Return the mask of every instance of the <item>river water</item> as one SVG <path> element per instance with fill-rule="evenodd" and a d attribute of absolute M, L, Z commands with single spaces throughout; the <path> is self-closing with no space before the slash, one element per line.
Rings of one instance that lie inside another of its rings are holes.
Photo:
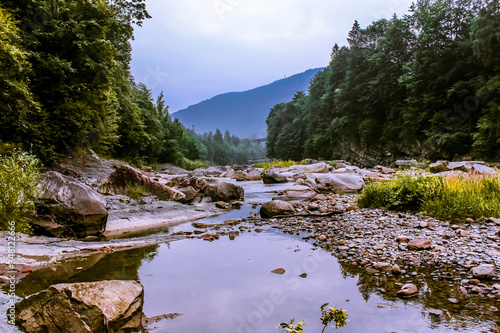
<path fill-rule="evenodd" d="M 446 302 L 446 296 L 439 294 L 440 286 L 424 280 L 418 282 L 423 296 L 407 300 L 397 299 L 391 290 L 409 281 L 397 281 L 385 276 L 375 277 L 367 275 L 359 269 L 345 266 L 329 253 L 302 240 L 302 235 L 289 235 L 275 229 L 264 227 L 262 232 L 243 232 L 232 241 L 227 235 L 213 242 L 196 239 L 186 239 L 140 249 L 119 252 L 106 255 L 100 254 L 34 272 L 18 283 L 17 292 L 21 297 L 41 290 L 54 283 L 94 281 L 108 279 L 130 279 L 138 281 L 144 286 L 145 294 L 144 313 L 148 317 L 177 313 L 174 319 L 163 319 L 150 326 L 150 333 L 214 332 L 226 333 L 280 332 L 279 323 L 294 318 L 305 321 L 305 332 L 322 332 L 320 306 L 324 303 L 348 310 L 348 324 L 338 332 L 490 332 L 497 326 L 495 322 L 454 308 Z M 281 189 L 286 185 L 270 186 L 255 182 L 242 183 L 246 191 L 246 203 L 241 210 L 234 210 L 225 215 L 200 221 L 206 223 L 219 223 L 224 220 L 245 217 L 254 210 L 249 203 L 256 201 L 263 202 L 276 195 L 275 191 Z M 171 228 L 168 232 L 193 230 L 189 223 Z M 285 268 L 285 273 L 281 275 L 272 273 L 275 268 Z M 334 332 L 335 328 L 330 327 L 324 332 Z M 298 276 L 307 273 L 305 278 Z"/>

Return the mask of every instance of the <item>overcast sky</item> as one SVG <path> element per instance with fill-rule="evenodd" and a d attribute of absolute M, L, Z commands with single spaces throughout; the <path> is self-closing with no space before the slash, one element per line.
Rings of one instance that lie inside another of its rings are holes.
<path fill-rule="evenodd" d="M 310 68 L 323 67 L 328 64 L 332 46 L 336 43 L 345 46 L 347 35 L 356 18 L 363 27 L 380 18 L 390 18 L 394 12 L 401 16 L 407 12 L 412 0 L 146 0 L 147 8 L 153 18 L 136 28 L 133 48 L 132 73 L 138 81 L 147 84 L 156 97 L 163 90 L 171 113 L 224 92 L 248 90 L 306 70 Z"/>

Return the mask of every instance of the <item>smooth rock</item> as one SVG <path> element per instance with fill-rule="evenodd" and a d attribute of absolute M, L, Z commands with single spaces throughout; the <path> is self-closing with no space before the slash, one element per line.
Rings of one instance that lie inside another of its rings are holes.
<path fill-rule="evenodd" d="M 328 190 L 350 192 L 356 192 L 360 190 L 364 187 L 365 183 L 361 176 L 354 174 L 331 174 L 333 173 L 323 174 L 318 173 L 314 174 L 317 183 L 320 190 Z"/>
<path fill-rule="evenodd" d="M 478 266 L 471 269 L 471 271 L 474 277 L 479 278 L 488 279 L 486 278 L 491 278 L 494 276 L 495 266 L 492 264 L 482 264 Z"/>
<path fill-rule="evenodd" d="M 85 283 L 63 284 L 54 285 L 38 293 L 29 296 L 20 302 L 16 304 L 16 325 L 25 332 L 45 332 L 56 333 L 79 332 L 142 332 L 143 287 L 135 281 L 124 281 L 114 280 Z"/>
<path fill-rule="evenodd" d="M 432 244 L 431 240 L 427 239 L 417 239 L 410 241 L 408 244 L 408 249 L 411 250 L 426 250 L 431 248 Z"/>
<path fill-rule="evenodd" d="M 260 215 L 264 218 L 268 218 L 280 215 L 289 215 L 294 214 L 295 210 L 293 206 L 289 203 L 281 200 L 273 200 L 263 204 L 260 210 Z"/>
<path fill-rule="evenodd" d="M 402 286 L 401 290 L 400 290 L 395 294 L 398 296 L 405 298 L 410 297 L 417 296 L 419 291 L 416 285 L 410 283 Z"/>
<path fill-rule="evenodd" d="M 221 201 L 228 202 L 234 200 L 244 200 L 244 190 L 241 186 L 234 184 L 226 182 L 219 182 L 212 184 L 213 183 L 208 184 L 204 190 L 205 195 L 209 196 L 215 201 Z"/>
<path fill-rule="evenodd" d="M 55 216 L 55 224 L 44 225 L 39 223 L 39 227 L 55 236 L 67 235 L 81 237 L 100 235 L 105 229 L 108 216 L 104 199 L 101 195 L 86 185 L 73 178 L 54 171 L 50 171 L 40 175 L 40 181 L 42 185 L 42 193 L 38 210 L 39 215 L 51 215 Z M 64 226 L 64 230 L 61 230 L 57 225 Z M 36 223 L 37 219 L 33 221 Z"/>
<path fill-rule="evenodd" d="M 329 171 L 329 167 L 326 163 L 322 162 L 319 163 L 318 163 L 307 165 L 294 165 L 289 167 L 289 170 L 301 173 L 328 173 Z"/>

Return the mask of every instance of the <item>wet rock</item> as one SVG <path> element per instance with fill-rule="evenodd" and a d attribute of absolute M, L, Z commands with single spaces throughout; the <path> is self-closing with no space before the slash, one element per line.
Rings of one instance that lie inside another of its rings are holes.
<path fill-rule="evenodd" d="M 40 179 L 42 186 L 42 194 L 40 198 L 40 205 L 38 209 L 39 219 L 35 219 L 33 223 L 40 222 L 36 225 L 44 231 L 54 236 L 68 235 L 80 237 L 99 235 L 105 230 L 108 215 L 105 202 L 101 195 L 86 185 L 73 178 L 66 176 L 54 171 L 49 171 L 41 175 Z M 55 221 L 48 222 L 44 224 L 42 216 L 51 215 L 55 217 Z"/>
<path fill-rule="evenodd" d="M 491 278 L 494 276 L 495 266 L 492 264 L 482 264 L 478 266 L 471 269 L 471 271 L 474 277 L 482 279 L 486 279 Z"/>
<path fill-rule="evenodd" d="M 474 303 L 468 303 L 465 305 L 465 309 L 472 310 L 477 310 L 478 308 L 478 306 Z"/>
<path fill-rule="evenodd" d="M 401 275 L 402 272 L 400 267 L 398 267 L 400 266 L 396 264 L 392 266 L 392 273 L 395 275 Z"/>
<path fill-rule="evenodd" d="M 411 239 L 407 236 L 403 235 L 399 235 L 398 237 L 397 235 L 396 241 L 399 243 L 408 243 L 410 240 Z"/>
<path fill-rule="evenodd" d="M 373 264 L 373 267 L 377 270 L 385 272 L 392 272 L 393 267 L 392 266 L 391 264 L 382 262 L 378 262 Z"/>
<path fill-rule="evenodd" d="M 283 268 L 278 268 L 270 272 L 272 273 L 282 275 L 285 273 L 285 269 Z"/>
<path fill-rule="evenodd" d="M 322 241 L 326 241 L 328 239 L 326 235 L 320 235 L 318 238 L 318 240 Z"/>
<path fill-rule="evenodd" d="M 226 182 L 219 182 L 214 184 L 208 184 L 204 190 L 205 195 L 209 196 L 215 201 L 219 200 L 227 202 L 234 200 L 244 200 L 244 190 L 241 186 L 234 184 Z"/>
<path fill-rule="evenodd" d="M 175 201 L 179 201 L 185 198 L 184 194 L 146 176 L 139 171 L 129 166 L 125 165 L 120 167 L 105 179 L 102 180 L 99 184 L 98 191 L 103 194 L 120 195 L 125 195 L 129 196 L 133 188 L 142 188 L 150 194 L 156 196 L 159 200 Z"/>
<path fill-rule="evenodd" d="M 63 284 L 54 285 L 38 293 L 32 295 L 16 304 L 16 323 L 24 332 L 49 332 L 53 333 L 80 332 L 137 332 L 142 330 L 143 287 L 135 281 L 105 281 L 85 283 Z"/>
<path fill-rule="evenodd" d="M 228 208 L 230 204 L 223 201 L 219 201 L 215 203 L 215 205 L 217 208 L 224 209 Z"/>
<path fill-rule="evenodd" d="M 264 203 L 260 210 L 260 215 L 264 218 L 268 218 L 281 215 L 289 215 L 294 214 L 295 210 L 293 206 L 289 203 L 281 200 L 274 200 Z"/>
<path fill-rule="evenodd" d="M 192 226 L 199 229 L 206 229 L 208 226 L 208 224 L 200 222 L 194 222 L 193 221 Z"/>
<path fill-rule="evenodd" d="M 307 276 L 307 273 L 303 273 L 298 276 L 302 278 L 307 278 L 308 274 Z"/>
<path fill-rule="evenodd" d="M 430 249 L 432 245 L 432 241 L 428 239 L 417 239 L 410 241 L 408 244 L 408 249 L 411 250 L 425 250 Z"/>
<path fill-rule="evenodd" d="M 405 298 L 413 297 L 418 295 L 418 287 L 417 289 L 416 285 L 410 283 L 402 286 L 401 290 L 399 290 L 396 294 L 397 296 Z"/>

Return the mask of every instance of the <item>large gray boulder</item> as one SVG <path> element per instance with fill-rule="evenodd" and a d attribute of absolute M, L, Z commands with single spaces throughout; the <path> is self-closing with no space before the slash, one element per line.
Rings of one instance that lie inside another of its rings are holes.
<path fill-rule="evenodd" d="M 144 293 L 141 285 L 134 281 L 122 281 L 114 280 L 85 283 L 63 284 L 54 285 L 42 291 L 28 297 L 16 304 L 16 325 L 24 332 L 32 333 L 51 332 L 49 333 L 87 332 L 91 333 L 98 332 L 118 333 L 135 332 L 142 332 L 142 314 Z"/>
<path fill-rule="evenodd" d="M 186 196 L 181 192 L 175 190 L 157 181 L 155 181 L 144 175 L 140 171 L 129 166 L 121 166 L 105 179 L 102 180 L 99 185 L 98 191 L 103 194 L 120 195 L 130 195 L 131 190 L 135 188 L 140 188 L 155 196 L 160 200 L 173 201 L 182 201 Z"/>
<path fill-rule="evenodd" d="M 307 165 L 294 165 L 289 167 L 289 170 L 301 173 L 328 173 L 329 171 L 329 167 L 326 163 L 322 162 L 319 163 L 318 163 Z"/>
<path fill-rule="evenodd" d="M 80 237 L 99 235 L 105 230 L 108 216 L 105 203 L 101 195 L 86 185 L 71 177 L 65 176 L 59 172 L 49 171 L 41 175 L 40 179 L 42 186 L 42 193 L 38 209 L 39 217 L 34 220 L 35 226 L 45 230 L 55 236 L 68 235 Z M 51 216 L 51 219 L 43 223 L 42 216 Z M 50 230 L 57 230 L 57 234 L 52 233 Z M 37 224 L 38 219 L 40 223 Z"/>
<path fill-rule="evenodd" d="M 260 172 L 256 170 L 253 170 L 248 172 L 242 171 L 236 171 L 231 174 L 231 178 L 234 179 L 238 181 L 257 181 L 261 180 L 262 177 Z"/>
<path fill-rule="evenodd" d="M 360 190 L 364 187 L 365 183 L 362 177 L 356 174 L 335 174 L 330 173 L 326 174 L 314 174 L 319 190 L 328 190 L 348 192 L 356 192 Z"/>
<path fill-rule="evenodd" d="M 293 206 L 289 203 L 285 201 L 277 200 L 273 200 L 263 204 L 260 210 L 260 213 L 261 217 L 266 218 L 270 218 L 275 216 L 284 215 L 289 215 L 294 214 L 295 210 Z"/>
<path fill-rule="evenodd" d="M 311 198 L 315 197 L 318 194 L 309 187 L 304 185 L 295 185 L 283 190 L 283 194 L 287 197 L 293 199 L 304 199 Z"/>
<path fill-rule="evenodd" d="M 234 184 L 226 182 L 218 182 L 216 183 L 212 183 L 208 184 L 204 190 L 204 194 L 211 197 L 213 201 L 223 201 L 227 202 L 235 200 L 244 200 L 244 190 L 241 186 Z"/>

